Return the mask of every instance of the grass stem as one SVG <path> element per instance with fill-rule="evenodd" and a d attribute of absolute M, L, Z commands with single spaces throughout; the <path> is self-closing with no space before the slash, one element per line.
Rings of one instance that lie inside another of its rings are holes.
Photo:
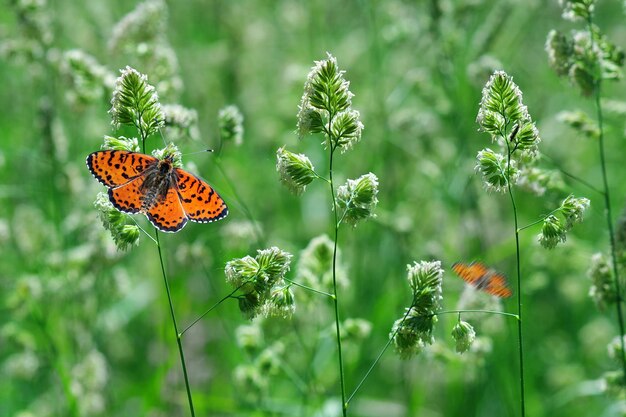
<path fill-rule="evenodd" d="M 507 183 L 507 189 L 511 201 L 514 219 L 516 250 L 517 293 L 518 318 L 517 322 L 518 328 L 519 363 L 520 369 L 520 398 L 521 416 L 525 417 L 525 392 L 524 369 L 523 341 L 522 320 L 522 309 L 521 274 L 521 263 L 518 219 L 517 208 L 514 197 L 511 184 L 511 178 L 508 176 Z M 509 141 L 506 141 L 507 147 L 507 173 L 511 172 L 511 152 Z"/>
<path fill-rule="evenodd" d="M 185 329 L 180 332 L 180 338 L 192 327 L 209 313 L 223 302 L 234 295 L 237 291 L 249 281 L 246 281 L 221 299 L 203 313 L 195 319 Z"/>
<path fill-rule="evenodd" d="M 573 180 L 578 182 L 591 190 L 595 192 L 603 195 L 605 193 L 587 181 L 577 176 L 566 171 L 559 167 L 557 162 L 552 158 L 543 152 L 541 155 L 550 161 L 556 168 L 560 172 L 567 177 Z"/>
<path fill-rule="evenodd" d="M 615 303 L 620 335 L 621 357 L 622 369 L 622 378 L 626 377 L 626 354 L 624 337 L 625 333 L 625 328 L 622 307 L 622 299 L 621 286 L 616 251 L 615 237 L 609 185 L 608 184 L 604 141 L 603 114 L 601 102 L 601 92 L 602 68 L 596 68 L 597 78 L 593 90 L 599 134 L 598 141 L 600 161 L 604 193 L 605 214 L 609 236 L 615 292 L 617 295 L 617 299 Z M 587 29 L 590 36 L 592 49 L 595 49 L 595 43 L 592 14 L 589 14 L 587 20 Z"/>
<path fill-rule="evenodd" d="M 159 232 L 155 227 L 155 237 L 156 239 L 160 263 L 168 300 L 170 312 L 172 320 L 179 352 L 183 374 L 188 400 L 190 412 L 192 417 L 195 417 L 195 414 L 192 396 L 188 376 L 184 352 L 182 345 L 181 334 L 179 333 L 172 300 L 170 288 L 165 269 L 159 237 Z"/>
<path fill-rule="evenodd" d="M 295 281 L 285 278 L 283 278 L 285 281 L 295 286 L 300 287 L 308 291 L 312 292 L 332 298 L 335 298 L 335 295 L 322 291 L 313 288 L 299 283 Z"/>
<path fill-rule="evenodd" d="M 611 255 L 615 292 L 617 295 L 617 299 L 615 303 L 620 334 L 621 356 L 621 360 L 623 375 L 626 376 L 626 354 L 624 338 L 625 328 L 622 307 L 622 296 L 619 272 L 617 261 L 615 237 L 611 204 L 606 165 L 603 125 L 603 116 L 600 98 L 600 83 L 597 83 L 594 93 L 599 132 L 599 150 L 604 191 L 603 195 L 604 197 L 605 212 L 610 244 Z"/>
<path fill-rule="evenodd" d="M 467 310 L 450 310 L 440 311 L 434 314 L 438 316 L 446 314 L 450 314 L 473 313 L 481 313 L 499 315 L 505 316 L 512 317 L 519 320 L 519 316 L 516 314 L 498 311 L 492 310 L 480 310 L 471 309 Z"/>
<path fill-rule="evenodd" d="M 406 309 L 406 311 L 400 323 L 396 328 L 394 332 L 390 335 L 388 340 L 369 368 L 366 373 L 356 387 L 346 402 L 346 407 L 352 399 L 356 394 L 362 386 L 378 363 L 394 339 L 401 327 L 401 325 L 406 319 L 411 310 L 415 304 L 415 298 L 412 303 L 410 308 Z"/>
<path fill-rule="evenodd" d="M 336 196 L 335 196 L 333 176 L 333 156 L 336 148 L 333 144 L 331 139 L 330 151 L 329 174 L 329 184 L 331 193 L 334 217 L 334 241 L 332 266 L 333 288 L 333 300 L 335 317 L 337 346 L 338 350 L 338 364 L 339 368 L 342 403 L 342 413 L 344 417 L 347 417 L 347 405 L 345 389 L 345 378 L 343 368 L 343 361 L 341 340 L 338 302 L 337 291 L 336 268 L 338 241 L 339 224 L 338 219 Z"/>

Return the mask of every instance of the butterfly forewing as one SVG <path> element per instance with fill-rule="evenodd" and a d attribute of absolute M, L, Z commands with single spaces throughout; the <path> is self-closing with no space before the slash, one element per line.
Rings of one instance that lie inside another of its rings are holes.
<path fill-rule="evenodd" d="M 483 264 L 479 263 L 466 264 L 462 263 L 455 263 L 452 268 L 462 279 L 471 284 L 475 284 L 477 281 L 487 273 L 487 268 Z"/>
<path fill-rule="evenodd" d="M 157 158 L 147 155 L 128 151 L 116 150 L 104 150 L 92 153 L 87 158 L 86 162 L 89 169 L 96 179 L 108 187 L 115 187 L 125 184 L 141 175 L 147 167 L 158 162 Z"/>
<path fill-rule="evenodd" d="M 452 267 L 455 273 L 465 281 L 480 290 L 482 290 L 492 295 L 503 298 L 510 297 L 512 293 L 508 286 L 506 278 L 503 274 L 499 273 L 494 270 L 489 268 L 480 262 L 474 262 L 469 264 L 459 263 L 455 263 Z"/>
<path fill-rule="evenodd" d="M 190 220 L 203 223 L 215 221 L 226 217 L 228 213 L 228 209 L 224 201 L 211 186 L 199 178 L 180 169 L 176 169 L 178 179 L 177 182 L 178 192 L 183 209 Z"/>

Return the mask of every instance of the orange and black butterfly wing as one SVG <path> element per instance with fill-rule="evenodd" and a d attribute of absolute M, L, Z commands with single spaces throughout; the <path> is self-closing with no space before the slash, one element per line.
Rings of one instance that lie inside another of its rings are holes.
<path fill-rule="evenodd" d="M 188 218 L 195 222 L 205 223 L 219 220 L 227 216 L 228 209 L 224 201 L 212 187 L 204 181 L 197 177 L 188 173 L 181 169 L 176 169 L 177 178 L 177 189 L 183 209 Z"/>
<path fill-rule="evenodd" d="M 164 232 L 176 232 L 182 229 L 187 222 L 188 218 L 184 211 L 178 194 L 175 188 L 173 187 L 168 190 L 167 195 L 163 201 L 159 201 L 151 208 L 147 210 L 146 214 L 151 223 L 160 230 Z"/>
<path fill-rule="evenodd" d="M 142 199 L 144 194 L 142 187 L 144 180 L 143 176 L 140 176 L 120 186 L 108 189 L 109 198 L 114 207 L 123 212 L 130 213 L 137 213 L 141 211 L 142 207 Z"/>
<path fill-rule="evenodd" d="M 87 165 L 90 171 L 96 179 L 109 188 L 118 187 L 125 184 L 142 175 L 142 174 L 147 167 L 158 162 L 157 158 L 147 155 L 128 151 L 118 150 L 104 150 L 91 153 L 86 160 Z"/>
<path fill-rule="evenodd" d="M 455 263 L 452 267 L 453 271 L 461 278 L 468 283 L 474 285 L 487 273 L 488 269 L 485 265 L 479 262 L 475 262 L 470 264 L 459 263 Z"/>
<path fill-rule="evenodd" d="M 507 298 L 512 295 L 512 291 L 508 288 L 508 284 L 505 275 L 495 272 L 490 278 L 486 285 L 483 289 L 488 293 L 495 296 L 503 298 Z"/>

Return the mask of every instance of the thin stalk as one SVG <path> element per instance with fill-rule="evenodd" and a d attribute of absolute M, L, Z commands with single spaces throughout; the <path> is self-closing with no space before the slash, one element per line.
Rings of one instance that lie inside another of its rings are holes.
<path fill-rule="evenodd" d="M 307 385 L 297 374 L 289 365 L 286 361 L 279 361 L 278 365 L 300 393 L 300 395 L 305 395 L 307 391 Z"/>
<path fill-rule="evenodd" d="M 348 404 L 359 390 L 382 357 L 392 342 L 400 327 L 399 325 L 398 328 L 390 335 L 389 339 L 368 369 L 368 370 L 347 400 Z M 507 316 L 515 318 L 519 320 L 519 316 L 515 314 L 491 310 L 445 310 L 432 314 L 435 315 L 451 314 L 472 313 L 483 313 Z M 401 323 L 403 323 L 414 304 L 407 311 L 403 317 Z"/>
<path fill-rule="evenodd" d="M 227 299 L 232 297 L 240 288 L 250 281 L 246 281 L 232 291 L 217 302 L 198 317 L 189 324 L 185 329 L 180 332 L 180 338 L 192 327 L 214 309 Z"/>
<path fill-rule="evenodd" d="M 342 411 L 343 417 L 347 417 L 347 406 L 345 388 L 345 379 L 343 369 L 343 363 L 339 316 L 337 291 L 336 272 L 336 265 L 338 241 L 338 232 L 339 228 L 336 198 L 334 189 L 333 172 L 333 160 L 334 150 L 336 149 L 331 140 L 330 151 L 329 174 L 329 184 L 331 192 L 333 206 L 334 220 L 334 236 L 333 259 L 332 265 L 333 287 L 333 300 L 335 316 L 337 346 L 338 350 L 338 361 L 340 377 L 340 381 L 342 400 Z M 330 135 L 329 139 L 333 137 Z"/>
<path fill-rule="evenodd" d="M 130 218 L 140 230 L 142 232 L 150 239 L 156 244 L 158 245 L 157 240 L 151 236 L 148 232 L 141 227 L 134 217 L 130 217 L 129 215 Z"/>
<path fill-rule="evenodd" d="M 367 371 L 350 396 L 346 401 L 347 405 L 360 389 L 380 360 L 392 342 L 396 334 L 399 329 L 399 326 L 394 333 L 390 336 L 388 340 Z M 405 317 L 406 319 L 406 314 Z"/>
<path fill-rule="evenodd" d="M 600 100 L 600 83 L 598 82 L 595 89 L 595 102 L 597 113 L 598 125 L 600 133 L 599 136 L 599 149 L 604 190 L 604 194 L 605 211 L 610 243 L 612 265 L 615 291 L 617 295 L 617 299 L 615 303 L 620 333 L 621 357 L 623 375 L 626 376 L 626 354 L 624 338 L 625 330 L 622 307 L 622 293 L 619 274 L 619 270 L 617 261 L 614 228 L 612 218 L 612 211 L 610 199 L 610 192 L 608 182 L 604 144 L 603 123 L 603 115 Z"/>
<path fill-rule="evenodd" d="M 611 209 L 611 193 L 609 189 L 609 181 L 606 172 L 606 158 L 604 148 L 604 118 L 602 114 L 602 103 L 600 102 L 602 81 L 601 69 L 596 68 L 596 73 L 600 74 L 594 84 L 593 93 L 596 109 L 596 116 L 598 120 L 598 129 L 600 132 L 598 139 L 598 151 L 600 154 L 600 165 L 602 173 L 602 183 L 604 187 L 604 210 L 606 217 L 606 224 L 609 231 L 609 241 L 611 245 L 611 261 L 613 269 L 613 273 L 615 289 L 615 294 L 617 294 L 617 299 L 615 306 L 620 337 L 619 339 L 622 350 L 622 378 L 626 378 L 626 355 L 624 339 L 624 318 L 622 310 L 622 292 L 619 274 L 619 269 L 617 265 L 617 256 L 615 246 L 615 232 L 613 226 L 613 213 Z M 587 19 L 587 28 L 591 42 L 592 49 L 595 49 L 595 43 L 593 31 L 593 18 L 590 13 Z"/>
<path fill-rule="evenodd" d="M 192 417 L 195 417 L 192 395 L 188 377 L 187 369 L 182 345 L 181 334 L 179 333 L 171 296 L 170 288 L 165 270 L 159 238 L 158 230 L 155 227 L 155 237 L 157 241 L 157 245 L 160 263 L 165 286 L 169 304 L 170 312 L 174 329 L 179 352 L 184 379 L 189 405 L 190 412 Z"/>
<path fill-rule="evenodd" d="M 410 308 L 406 309 L 406 311 L 400 323 L 397 327 L 395 331 L 390 335 L 389 339 L 375 359 L 369 368 L 366 373 L 358 384 L 346 402 L 346 406 L 352 399 L 356 394 L 367 379 L 384 354 L 395 337 L 397 333 L 406 319 L 411 310 L 415 304 L 415 298 L 412 303 Z"/>
<path fill-rule="evenodd" d="M 171 296 L 170 288 L 165 269 L 164 264 L 160 242 L 158 229 L 154 226 L 156 244 L 157 246 L 161 269 L 168 300 L 170 312 L 177 342 L 186 389 L 191 417 L 195 417 L 193 402 L 188 376 L 181 338 L 181 334 L 179 333 Z M 145 142 L 147 138 L 147 134 L 141 126 L 141 122 L 139 122 L 137 126 L 142 140 L 142 145 L 143 153 L 145 153 Z M 138 120 L 141 120 L 142 115 L 140 113 Z"/>
<path fill-rule="evenodd" d="M 594 96 L 599 133 L 598 141 L 604 192 L 605 214 L 609 235 L 614 283 L 617 299 L 615 304 L 618 321 L 620 336 L 622 371 L 623 373 L 622 378 L 626 377 L 626 355 L 624 338 L 625 330 L 622 307 L 622 297 L 620 279 L 617 261 L 614 230 L 612 218 L 612 212 L 606 165 L 604 142 L 603 119 L 603 115 L 601 103 L 601 75 L 599 75 L 594 87 Z M 587 26 L 590 36 L 592 49 L 596 48 L 593 31 L 592 15 L 588 14 Z M 595 73 L 601 73 L 601 70 L 597 68 Z"/>
<path fill-rule="evenodd" d="M 605 193 L 601 190 L 600 190 L 593 185 L 587 181 L 560 168 L 555 160 L 546 154 L 545 153 L 541 153 L 542 156 L 546 158 L 564 175 L 580 183 L 595 192 L 601 194 Z"/>
<path fill-rule="evenodd" d="M 559 208 L 553 210 L 549 213 L 548 214 L 543 216 L 539 219 L 529 224 L 524 226 L 517 229 L 518 232 L 522 231 L 535 225 L 543 222 L 547 218 L 560 210 L 560 206 Z"/>
<path fill-rule="evenodd" d="M 524 370 L 523 344 L 522 321 L 521 281 L 520 250 L 518 220 L 517 209 L 511 186 L 510 176 L 507 174 L 507 187 L 512 206 L 514 218 L 516 249 L 517 292 L 518 316 L 518 336 L 519 354 L 520 376 L 521 413 L 521 417 L 525 417 L 525 393 Z M 511 162 L 511 151 L 509 141 L 505 140 L 507 147 L 507 173 L 510 174 Z"/>
<path fill-rule="evenodd" d="M 291 284 L 309 291 L 322 295 L 332 298 L 336 297 L 332 294 L 322 291 L 313 288 L 299 283 L 286 278 L 283 278 L 285 281 Z"/>
<path fill-rule="evenodd" d="M 519 320 L 519 315 L 511 313 L 504 312 L 492 310 L 477 310 L 472 309 L 468 310 L 450 310 L 440 311 L 433 314 L 438 316 L 446 314 L 477 313 L 482 313 L 498 315 L 506 316 L 515 318 L 515 319 Z"/>

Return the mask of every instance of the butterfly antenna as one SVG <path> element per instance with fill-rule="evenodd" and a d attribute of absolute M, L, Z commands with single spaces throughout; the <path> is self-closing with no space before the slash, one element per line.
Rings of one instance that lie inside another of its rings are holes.
<path fill-rule="evenodd" d="M 194 155 L 197 154 L 208 152 L 212 153 L 215 152 L 213 149 L 207 149 L 203 150 L 194 152 L 188 153 L 183 154 L 182 156 Z"/>
<path fill-rule="evenodd" d="M 160 129 L 158 130 L 161 137 L 163 141 L 163 144 L 166 148 L 167 144 L 167 143 L 163 134 L 163 133 L 162 129 Z"/>

